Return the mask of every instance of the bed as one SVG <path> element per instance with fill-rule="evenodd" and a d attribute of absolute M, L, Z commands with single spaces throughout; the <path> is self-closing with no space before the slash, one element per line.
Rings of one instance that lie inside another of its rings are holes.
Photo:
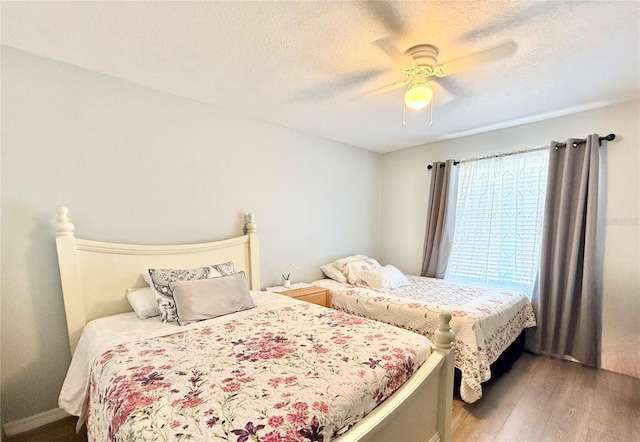
<path fill-rule="evenodd" d="M 220 241 L 185 245 L 136 245 L 107 243 L 76 238 L 66 207 L 57 208 L 56 241 L 72 360 L 59 400 L 61 408 L 79 417 L 78 426 L 86 422 L 89 440 L 229 440 L 241 442 L 250 440 L 379 441 L 391 440 L 450 441 L 454 357 L 453 334 L 449 326 L 451 315 L 444 311 L 439 317 L 440 324 L 432 340 L 389 325 L 260 290 L 258 238 L 254 215 L 246 215 L 244 235 Z M 147 285 L 141 275 L 150 268 L 185 268 L 207 266 L 213 263 L 233 263 L 235 275 L 243 271 L 255 306 L 235 313 L 183 325 L 161 322 L 158 316 L 140 320 L 127 301 L 126 290 Z"/>
<path fill-rule="evenodd" d="M 460 284 L 440 279 L 406 275 L 406 284 L 393 289 L 377 287 L 376 291 L 351 274 L 351 282 L 326 279 L 315 281 L 314 285 L 329 288 L 332 308 L 364 317 L 375 319 L 431 337 L 438 327 L 438 313 L 444 310 L 452 312 L 451 326 L 456 336 L 455 366 L 459 375 L 459 391 L 463 402 L 472 403 L 482 398 L 482 384 L 492 378 L 492 364 L 494 369 L 500 367 L 500 356 L 505 352 L 504 359 L 512 356 L 517 343 L 523 343 L 523 330 L 536 325 L 534 313 L 530 301 L 523 292 Z M 365 264 L 365 274 L 369 274 L 379 267 L 377 261 L 368 259 L 372 262 L 372 269 Z M 362 261 L 354 260 L 351 269 L 358 269 Z M 323 266 L 323 270 L 331 274 L 333 269 Z M 340 265 L 344 268 L 344 262 L 351 258 L 344 258 Z"/>

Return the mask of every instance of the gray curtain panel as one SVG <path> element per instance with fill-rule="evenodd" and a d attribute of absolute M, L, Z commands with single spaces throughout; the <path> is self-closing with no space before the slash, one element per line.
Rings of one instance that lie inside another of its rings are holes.
<path fill-rule="evenodd" d="M 429 277 L 443 278 L 446 270 L 446 266 L 450 256 L 453 239 L 453 232 L 455 217 L 458 175 L 454 160 L 448 160 L 444 162 L 436 162 L 432 164 L 429 202 L 428 206 L 429 210 L 426 227 L 421 275 Z"/>
<path fill-rule="evenodd" d="M 567 140 L 565 147 L 553 141 L 550 146 L 549 165 L 546 194 L 544 224 L 541 248 L 540 268 L 533 294 L 532 301 L 537 321 L 537 327 L 527 332 L 527 348 L 534 352 L 565 358 L 568 356 L 584 364 L 594 366 L 599 366 L 601 315 L 601 305 L 596 286 L 596 232 L 599 162 L 599 135 L 590 135 L 583 144 L 574 139 Z"/>

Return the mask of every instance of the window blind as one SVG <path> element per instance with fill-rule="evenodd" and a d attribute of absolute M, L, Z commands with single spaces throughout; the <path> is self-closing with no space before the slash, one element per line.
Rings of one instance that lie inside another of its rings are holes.
<path fill-rule="evenodd" d="M 445 278 L 456 281 L 518 289 L 531 295 L 538 267 L 543 221 L 548 159 L 548 149 L 464 163 L 460 163 L 458 195 L 456 210 L 452 251 Z"/>

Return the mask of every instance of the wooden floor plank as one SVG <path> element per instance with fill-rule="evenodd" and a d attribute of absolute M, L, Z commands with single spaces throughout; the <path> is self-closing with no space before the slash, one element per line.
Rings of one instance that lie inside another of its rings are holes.
<path fill-rule="evenodd" d="M 531 380 L 520 397 L 519 401 L 515 406 L 496 437 L 496 440 L 525 441 L 540 439 L 555 404 L 558 399 L 557 393 L 561 389 L 565 379 L 565 374 L 560 366 L 561 361 L 547 358 L 542 358 Z"/>
<path fill-rule="evenodd" d="M 562 361 L 568 374 L 558 392 L 558 398 L 546 424 L 541 440 L 550 442 L 561 441 L 586 441 L 587 437 L 589 420 L 591 415 L 596 386 L 597 370 L 578 364 Z"/>
<path fill-rule="evenodd" d="M 491 442 L 495 439 L 493 435 L 487 434 L 481 431 L 477 428 L 472 425 L 465 425 L 458 428 L 452 436 L 452 440 L 455 441 Z"/>
<path fill-rule="evenodd" d="M 597 375 L 596 388 L 596 398 L 593 402 L 587 437 L 588 440 L 600 440 L 605 441 L 610 440 L 633 441 L 639 440 L 638 425 L 640 418 L 640 387 L 638 387 L 638 379 L 606 371 L 599 371 Z"/>
<path fill-rule="evenodd" d="M 519 401 L 526 388 L 533 378 L 542 359 L 529 354 L 524 354 L 513 366 L 510 371 L 506 373 L 496 382 L 489 383 L 483 387 L 483 398 L 473 404 L 463 404 L 462 408 L 466 410 L 468 415 L 456 430 L 452 432 L 453 441 L 465 441 L 468 435 L 476 434 L 484 434 L 495 438 Z"/>
<path fill-rule="evenodd" d="M 539 440 L 543 432 L 551 410 L 543 409 L 521 402 L 516 405 L 516 406 L 505 422 L 500 431 L 493 440 L 516 441 L 525 441 Z"/>
<path fill-rule="evenodd" d="M 464 403 L 460 400 L 453 400 L 452 424 L 451 429 L 452 433 L 456 432 L 456 431 L 463 423 L 469 414 L 469 411 L 465 408 Z"/>
<path fill-rule="evenodd" d="M 78 433 L 76 433 L 75 426 L 78 418 L 73 417 L 67 417 L 67 418 L 45 425 L 34 430 L 10 437 L 5 438 L 5 442 L 86 442 L 87 440 L 85 427 Z"/>

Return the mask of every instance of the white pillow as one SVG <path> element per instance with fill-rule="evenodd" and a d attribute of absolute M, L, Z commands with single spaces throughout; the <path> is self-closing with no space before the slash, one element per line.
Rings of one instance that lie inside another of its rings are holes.
<path fill-rule="evenodd" d="M 385 291 L 410 284 L 409 280 L 406 277 L 399 269 L 391 265 L 386 265 L 383 267 L 362 271 L 360 274 L 360 278 L 369 288 L 379 291 Z"/>
<path fill-rule="evenodd" d="M 382 267 L 375 259 L 369 258 L 364 259 L 356 261 L 351 261 L 346 265 L 347 279 L 350 284 L 362 287 L 367 285 L 360 278 L 361 273 L 364 271 Z"/>
<path fill-rule="evenodd" d="M 179 325 L 184 325 L 195 322 L 249 309 L 255 307 L 244 272 L 240 272 L 231 275 L 208 279 L 173 282 L 169 284 L 172 291 L 177 311 Z"/>
<path fill-rule="evenodd" d="M 347 278 L 347 266 L 349 262 L 358 261 L 369 258 L 365 255 L 359 254 L 358 255 L 354 255 L 343 258 L 336 260 L 332 263 L 334 267 L 340 271 Z"/>
<path fill-rule="evenodd" d="M 320 266 L 321 271 L 323 272 L 325 276 L 338 282 L 346 284 L 347 280 L 346 276 L 341 273 L 332 263 Z"/>
<path fill-rule="evenodd" d="M 160 315 L 154 291 L 149 287 L 145 287 L 141 288 L 131 288 L 127 289 L 127 298 L 130 305 L 140 319 L 144 319 Z"/>

